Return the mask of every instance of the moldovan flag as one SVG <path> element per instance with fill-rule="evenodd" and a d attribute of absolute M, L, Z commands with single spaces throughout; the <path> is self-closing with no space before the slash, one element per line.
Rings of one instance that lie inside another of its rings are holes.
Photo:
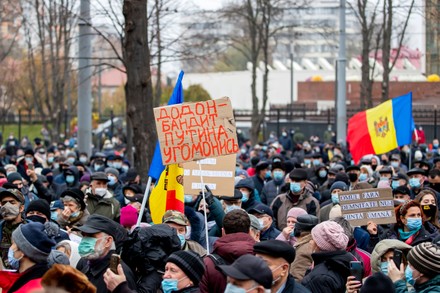
<path fill-rule="evenodd" d="M 348 122 L 347 139 L 353 159 L 357 163 L 364 155 L 371 154 L 382 154 L 404 145 L 411 143 L 412 137 L 412 132 L 414 128 L 414 123 L 412 115 L 412 92 L 405 95 L 391 99 L 371 109 L 355 114 Z"/>
<path fill-rule="evenodd" d="M 184 169 L 177 164 L 166 165 L 164 172 L 163 171 L 158 182 L 152 191 L 149 202 L 151 216 L 154 224 L 162 223 L 162 217 L 167 210 L 176 210 L 184 213 L 184 192 L 183 179 Z"/>

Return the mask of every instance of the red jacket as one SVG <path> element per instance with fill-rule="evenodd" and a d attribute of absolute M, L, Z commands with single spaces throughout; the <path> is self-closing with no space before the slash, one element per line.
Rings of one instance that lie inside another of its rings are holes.
<path fill-rule="evenodd" d="M 218 239 L 214 244 L 213 253 L 219 255 L 227 264 L 231 264 L 239 257 L 245 254 L 253 254 L 253 245 L 255 244 L 255 240 L 248 234 L 244 233 L 231 233 L 233 234 L 228 234 Z M 223 293 L 226 287 L 226 276 L 216 268 L 214 263 L 210 257 L 205 257 L 204 261 L 206 269 L 204 274 L 200 282 L 199 287 L 201 293 Z"/>

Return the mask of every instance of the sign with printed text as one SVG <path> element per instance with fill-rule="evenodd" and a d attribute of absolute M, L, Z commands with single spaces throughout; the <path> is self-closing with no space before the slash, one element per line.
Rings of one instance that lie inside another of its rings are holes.
<path fill-rule="evenodd" d="M 154 108 L 155 121 L 158 135 L 162 159 L 164 165 L 187 162 L 212 157 L 217 157 L 237 153 L 239 149 L 236 131 L 235 121 L 231 103 L 228 97 L 201 102 L 179 104 L 156 108 Z"/>
<path fill-rule="evenodd" d="M 394 208 L 394 204 L 392 190 L 387 188 L 380 189 L 365 189 L 348 191 L 339 193 L 339 200 L 343 217 L 350 222 L 351 226 L 360 226 L 367 225 L 368 222 L 371 221 L 377 224 L 387 224 L 396 223 L 396 218 Z"/>
<path fill-rule="evenodd" d="M 236 161 L 236 154 L 212 158 L 207 158 L 199 161 L 187 162 L 183 164 L 184 172 L 184 189 L 186 195 L 198 195 L 204 186 L 207 185 L 215 196 L 233 196 L 234 192 L 235 167 Z M 201 174 L 203 177 L 203 185 L 201 182 Z"/>

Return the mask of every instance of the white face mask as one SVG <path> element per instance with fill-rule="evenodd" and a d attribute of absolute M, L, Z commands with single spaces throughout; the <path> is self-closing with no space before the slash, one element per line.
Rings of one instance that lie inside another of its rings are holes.
<path fill-rule="evenodd" d="M 95 193 L 96 195 L 101 197 L 105 196 L 106 192 L 107 192 L 107 188 L 95 188 Z"/>

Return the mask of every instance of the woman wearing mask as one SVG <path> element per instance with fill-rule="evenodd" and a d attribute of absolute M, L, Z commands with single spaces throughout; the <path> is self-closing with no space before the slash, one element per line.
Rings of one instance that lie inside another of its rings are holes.
<path fill-rule="evenodd" d="M 295 207 L 289 210 L 287 214 L 287 225 L 278 236 L 275 240 L 287 241 L 293 246 L 296 242 L 296 238 L 294 235 L 294 228 L 297 221 L 297 217 L 301 215 L 306 215 L 307 213 L 304 209 Z"/>
<path fill-rule="evenodd" d="M 370 247 L 374 247 L 379 240 L 388 239 L 397 239 L 404 242 L 410 246 L 414 246 L 423 242 L 431 242 L 438 234 L 431 234 L 424 228 L 423 221 L 423 213 L 419 204 L 414 201 L 408 201 L 395 208 L 396 217 L 397 223 L 392 225 L 390 229 L 386 232 L 382 231 L 382 229 L 378 229 L 377 225 L 370 221 L 366 229 L 370 234 Z"/>
<path fill-rule="evenodd" d="M 64 229 L 67 227 L 71 228 L 75 226 L 80 226 L 84 224 L 90 215 L 86 207 L 84 200 L 84 193 L 79 189 L 75 188 L 71 188 L 63 192 L 60 197 L 63 202 L 64 206 L 64 210 L 58 216 L 56 220 L 60 226 Z"/>
<path fill-rule="evenodd" d="M 438 209 L 437 198 L 436 194 L 432 189 L 426 188 L 419 193 L 413 201 L 420 203 L 423 213 L 425 217 L 425 221 L 424 226 L 427 231 L 432 234 L 434 233 L 438 233 L 438 229 L 440 229 L 440 225 L 438 219 Z"/>
<path fill-rule="evenodd" d="M 388 268 L 389 262 L 393 260 L 394 254 L 394 249 L 398 249 L 403 252 L 403 256 L 402 260 L 406 267 L 406 256 L 409 251 L 412 247 L 405 243 L 396 239 L 386 239 L 379 242 L 375 247 L 371 255 L 371 265 L 372 273 L 381 272 L 388 275 Z"/>

